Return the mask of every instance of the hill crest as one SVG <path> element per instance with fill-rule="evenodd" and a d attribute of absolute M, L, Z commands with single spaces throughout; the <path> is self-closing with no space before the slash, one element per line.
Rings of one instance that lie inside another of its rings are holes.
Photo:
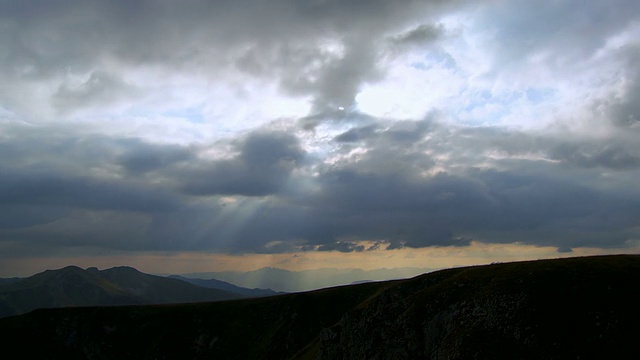
<path fill-rule="evenodd" d="M 640 358 L 640 350 L 637 346 L 640 296 L 640 255 L 620 255 L 522 262 L 447 269 L 403 280 L 350 285 L 271 297 L 209 303 L 174 305 L 39 310 L 25 315 L 0 320 L 0 341 L 5 349 L 28 350 L 30 357 L 85 358 L 89 355 L 104 358 L 160 358 L 345 359 L 471 359 L 609 358 L 632 359 Z M 42 349 L 57 349 L 55 354 L 48 352 Z"/>

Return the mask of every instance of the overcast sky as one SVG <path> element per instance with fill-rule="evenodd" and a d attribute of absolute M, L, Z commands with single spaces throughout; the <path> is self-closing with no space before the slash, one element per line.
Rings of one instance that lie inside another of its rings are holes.
<path fill-rule="evenodd" d="M 97 0 L 0 0 L 0 276 L 24 275 L 71 262 L 87 266 L 130 265 L 157 272 L 164 268 L 185 271 L 251 269 L 267 265 L 287 268 L 441 266 L 509 259 L 640 251 L 640 3 L 636 0 L 483 1 L 403 0 L 211 0 L 165 1 Z"/>

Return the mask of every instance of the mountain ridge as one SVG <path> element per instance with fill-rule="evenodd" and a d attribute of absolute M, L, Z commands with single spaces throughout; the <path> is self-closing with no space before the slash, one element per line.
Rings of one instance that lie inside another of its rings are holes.
<path fill-rule="evenodd" d="M 226 271 L 222 272 L 206 272 L 181 274 L 183 277 L 208 279 L 213 278 L 247 288 L 268 288 L 276 291 L 291 292 L 307 291 L 330 287 L 350 284 L 363 281 L 382 281 L 407 278 L 432 271 L 432 268 L 401 267 L 397 268 L 384 268 L 369 270 L 354 268 L 343 269 L 327 268 L 293 271 L 272 267 L 265 267 L 247 272 Z"/>
<path fill-rule="evenodd" d="M 171 305 L 42 309 L 24 315 L 0 319 L 0 343 L 6 350 L 19 349 L 31 357 L 66 358 L 140 358 L 317 359 L 539 359 L 640 358 L 640 349 L 636 345 L 639 332 L 640 314 L 637 310 L 640 296 L 640 255 L 617 255 L 507 263 L 447 269 L 402 280 L 358 284 L 269 297 L 194 304 Z"/>
<path fill-rule="evenodd" d="M 270 289 L 254 288 L 246 288 L 237 286 L 227 282 L 215 279 L 211 279 L 189 278 L 178 275 L 170 275 L 168 278 L 176 279 L 194 284 L 195 285 L 207 288 L 213 288 L 227 291 L 251 297 L 256 297 L 271 296 L 284 293 L 282 292 L 277 292 Z"/>
<path fill-rule="evenodd" d="M 21 314 L 40 308 L 80 306 L 93 306 L 176 303 L 238 299 L 246 296 L 245 295 L 209 288 L 204 288 L 182 281 L 143 273 L 132 267 L 116 267 L 100 271 L 94 267 L 83 269 L 77 266 L 72 265 L 56 270 L 47 270 L 29 277 L 0 286 L 0 317 Z"/>

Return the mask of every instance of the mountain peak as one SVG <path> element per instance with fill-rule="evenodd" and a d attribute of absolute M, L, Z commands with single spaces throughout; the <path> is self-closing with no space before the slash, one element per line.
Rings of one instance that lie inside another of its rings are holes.
<path fill-rule="evenodd" d="M 186 282 L 143 273 L 132 267 L 122 266 L 100 271 L 94 267 L 85 269 L 72 265 L 56 270 L 49 270 L 3 286 L 0 290 L 0 317 L 19 314 L 40 308 L 79 306 L 93 306 L 176 303 L 213 301 L 242 298 L 246 296 L 237 293 L 216 289 L 200 287 Z"/>
<path fill-rule="evenodd" d="M 135 268 L 130 266 L 116 266 L 118 267 L 114 267 L 100 271 L 103 273 L 115 272 L 122 273 L 127 273 L 144 274 Z"/>
<path fill-rule="evenodd" d="M 71 265 L 67 266 L 57 270 L 46 270 L 49 271 L 58 271 L 62 272 L 77 271 L 83 271 L 85 270 L 80 267 L 75 265 Z"/>

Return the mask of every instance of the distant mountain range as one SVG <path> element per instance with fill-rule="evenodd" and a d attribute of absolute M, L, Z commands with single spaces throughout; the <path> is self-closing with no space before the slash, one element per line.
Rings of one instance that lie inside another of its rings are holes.
<path fill-rule="evenodd" d="M 195 304 L 41 309 L 28 314 L 0 319 L 0 345 L 5 353 L 28 358 L 69 359 L 159 359 L 352 359 L 640 359 L 640 348 L 636 345 L 640 334 L 640 255 L 620 255 L 508 263 L 442 270 L 404 280 L 366 283 L 269 297 Z"/>
<path fill-rule="evenodd" d="M 293 292 L 313 290 L 333 286 L 344 285 L 368 281 L 376 281 L 407 278 L 432 271 L 434 269 L 408 267 L 370 270 L 354 269 L 335 269 L 331 268 L 297 271 L 291 271 L 269 267 L 247 272 L 221 272 L 191 273 L 181 275 L 188 278 L 217 279 L 247 288 L 268 288 L 276 291 Z"/>
<path fill-rule="evenodd" d="M 210 279 L 190 278 L 178 275 L 170 275 L 169 278 L 177 279 L 183 281 L 202 287 L 222 290 L 248 297 L 260 297 L 280 294 L 283 292 L 277 292 L 270 289 L 252 288 L 246 288 L 237 286 L 227 282 L 215 279 Z"/>
<path fill-rule="evenodd" d="M 227 283 L 210 280 L 177 279 L 145 274 L 131 267 L 117 267 L 101 271 L 96 268 L 89 268 L 84 270 L 74 265 L 57 270 L 48 270 L 30 277 L 21 279 L 17 278 L 0 280 L 0 317 L 21 314 L 39 308 L 79 306 L 91 306 L 180 303 L 214 301 L 273 295 L 273 291 L 258 289 L 257 290 L 240 288 Z"/>
<path fill-rule="evenodd" d="M 301 291 L 351 283 L 393 278 L 405 278 L 421 272 L 425 269 L 411 268 L 384 269 L 369 271 L 358 269 L 321 269 L 296 272 L 273 268 L 264 268 L 249 272 L 230 272 L 196 273 L 184 275 L 156 276 L 143 273 L 131 267 L 119 267 L 103 270 L 95 268 L 84 269 L 74 266 L 70 266 L 57 270 L 49 270 L 27 278 L 0 278 L 0 317 L 20 314 L 41 308 L 80 306 L 138 305 L 213 301 L 277 295 L 284 292 Z"/>

